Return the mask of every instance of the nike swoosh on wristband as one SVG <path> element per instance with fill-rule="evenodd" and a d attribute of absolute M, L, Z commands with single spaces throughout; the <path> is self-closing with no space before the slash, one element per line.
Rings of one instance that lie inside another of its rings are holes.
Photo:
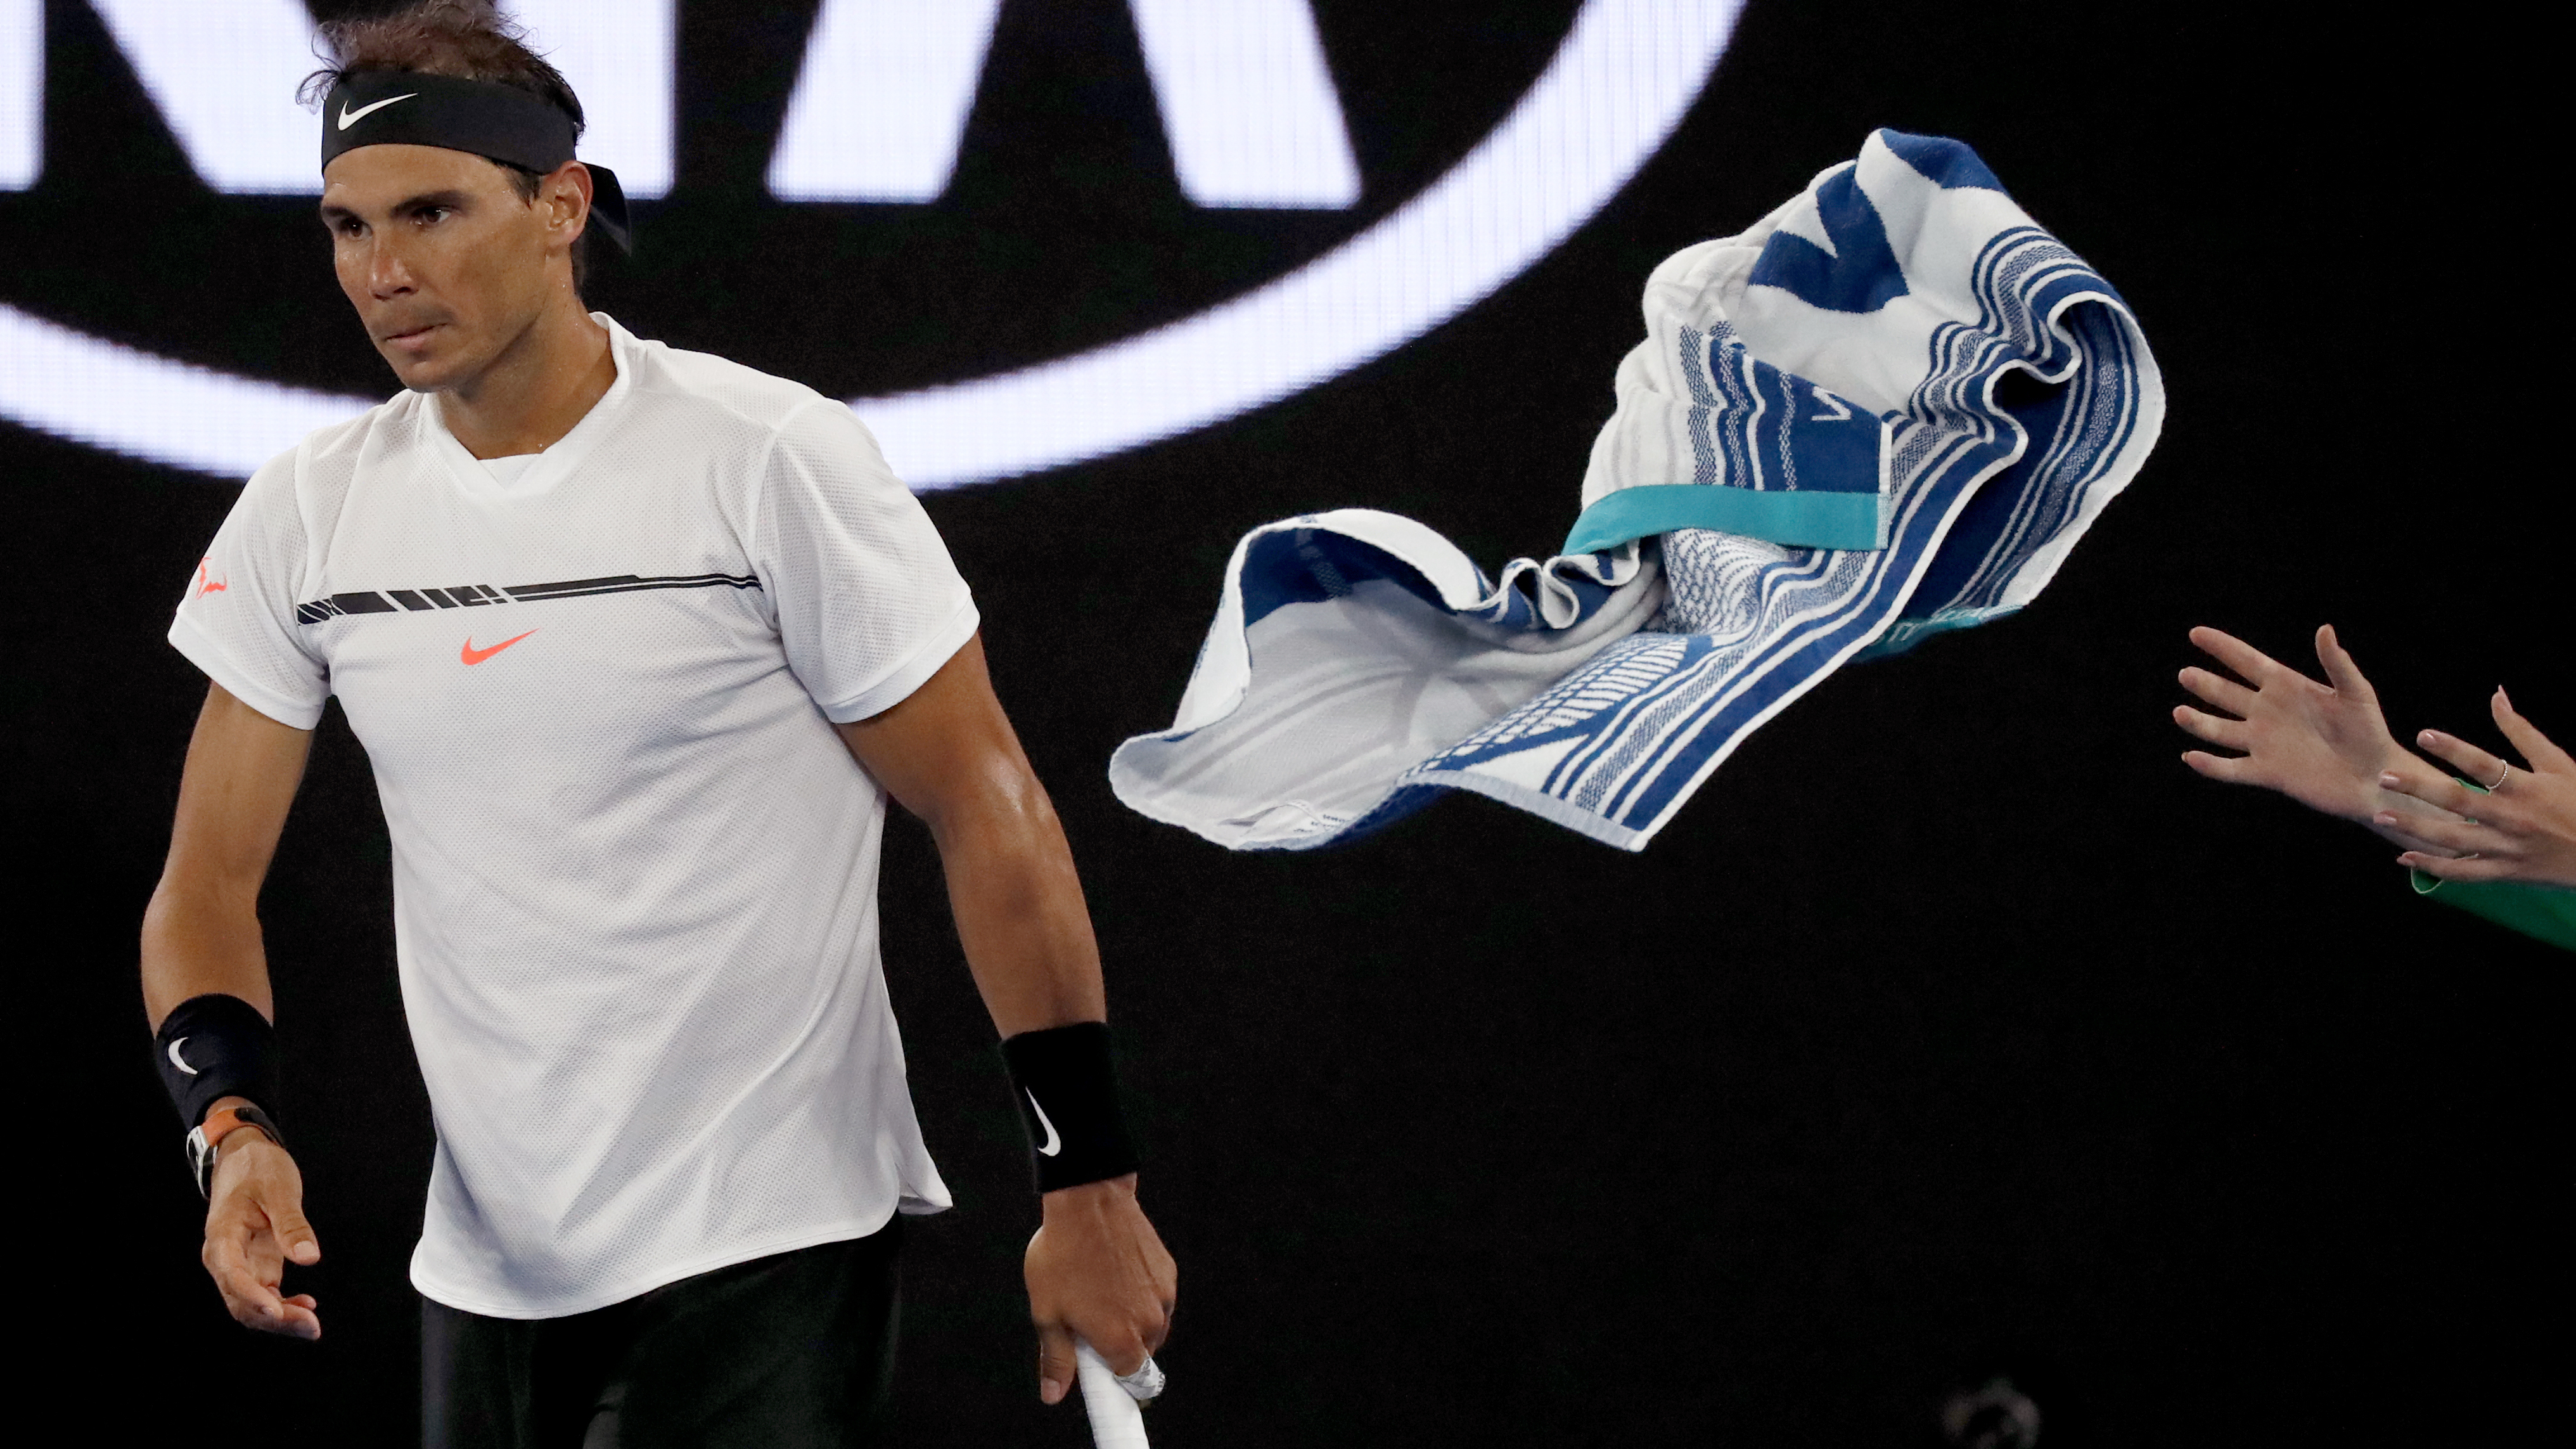
<path fill-rule="evenodd" d="M 1036 1149 L 1040 1155 L 1052 1157 L 1061 1151 L 1061 1139 L 1033 1093 L 1023 1089 L 1045 1130 L 1047 1141 Z"/>
<path fill-rule="evenodd" d="M 343 132 L 357 120 L 374 111 L 401 101 L 416 97 L 418 93 L 408 93 L 372 103 L 353 112 L 344 104 L 337 122 L 337 128 Z"/>
<path fill-rule="evenodd" d="M 198 1070 L 188 1064 L 180 1054 L 180 1049 L 189 1038 L 185 1036 L 173 1041 L 167 1049 L 167 1054 L 172 1063 L 181 1071 L 189 1075 L 199 1075 Z"/>
<path fill-rule="evenodd" d="M 473 645 L 470 637 L 465 641 L 460 653 L 461 662 L 468 666 L 477 665 L 538 631 L 533 629 L 479 651 Z"/>

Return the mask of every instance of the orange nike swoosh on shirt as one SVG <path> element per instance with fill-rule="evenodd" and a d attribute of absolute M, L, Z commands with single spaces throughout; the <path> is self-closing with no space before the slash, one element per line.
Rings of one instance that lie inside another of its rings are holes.
<path fill-rule="evenodd" d="M 460 658 L 464 665 L 471 666 L 483 662 L 536 632 L 533 629 L 484 649 L 476 649 L 469 637 L 461 649 Z"/>

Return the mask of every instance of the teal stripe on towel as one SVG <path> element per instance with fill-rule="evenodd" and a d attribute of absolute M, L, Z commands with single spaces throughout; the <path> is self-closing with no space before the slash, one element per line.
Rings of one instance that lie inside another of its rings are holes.
<path fill-rule="evenodd" d="M 1698 528 L 1750 536 L 1787 545 L 1863 550 L 1883 548 L 1879 524 L 1879 495 L 1874 492 L 1808 491 L 1755 491 L 1725 485 L 1632 486 L 1609 494 L 1582 511 L 1559 553 L 1576 554 L 1612 549 L 1625 542 L 1682 528 Z"/>

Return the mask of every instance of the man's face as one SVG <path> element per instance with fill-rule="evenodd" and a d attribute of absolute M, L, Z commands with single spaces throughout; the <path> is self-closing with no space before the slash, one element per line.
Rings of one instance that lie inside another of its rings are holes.
<path fill-rule="evenodd" d="M 505 170 L 483 157 L 444 148 L 382 143 L 345 152 L 327 166 L 320 214 L 333 237 L 336 277 L 376 347 L 408 389 L 430 392 L 469 384 L 527 329 L 544 308 L 552 286 L 549 259 L 568 254 L 549 185 L 533 203 L 521 200 Z"/>

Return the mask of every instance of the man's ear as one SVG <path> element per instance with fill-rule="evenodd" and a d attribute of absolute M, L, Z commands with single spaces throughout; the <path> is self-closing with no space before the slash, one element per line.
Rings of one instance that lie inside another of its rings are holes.
<path fill-rule="evenodd" d="M 538 197 L 548 208 L 548 226 L 561 231 L 567 244 L 585 232 L 594 191 L 594 183 L 588 168 L 578 161 L 569 161 L 544 178 Z"/>

